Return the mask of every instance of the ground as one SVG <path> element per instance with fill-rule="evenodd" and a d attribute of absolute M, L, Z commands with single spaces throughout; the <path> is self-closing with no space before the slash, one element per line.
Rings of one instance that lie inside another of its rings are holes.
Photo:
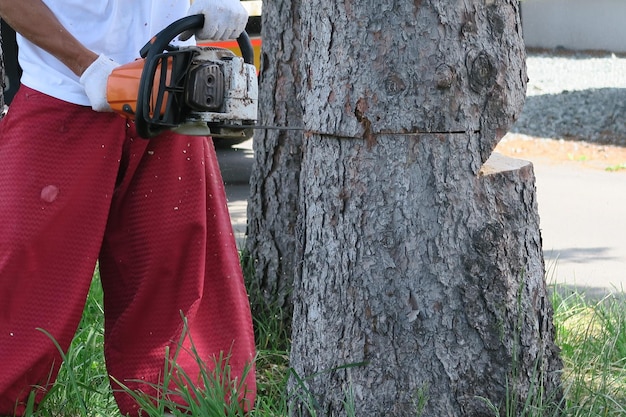
<path fill-rule="evenodd" d="M 509 133 L 499 143 L 495 151 L 505 155 L 534 162 L 539 161 L 552 164 L 577 166 L 583 168 L 602 170 L 626 170 L 626 148 L 612 145 L 597 144 L 581 141 L 560 140 L 527 136 L 521 134 Z"/>

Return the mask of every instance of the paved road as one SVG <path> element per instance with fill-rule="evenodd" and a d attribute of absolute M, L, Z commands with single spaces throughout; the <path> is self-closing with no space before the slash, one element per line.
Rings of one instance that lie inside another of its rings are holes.
<path fill-rule="evenodd" d="M 626 291 L 626 171 L 611 172 L 546 163 L 542 161 L 534 161 L 538 201 L 545 260 L 548 280 L 575 286 L 585 287 L 590 291 L 598 289 Z"/>
<path fill-rule="evenodd" d="M 626 291 L 626 171 L 610 172 L 554 164 L 536 159 L 534 165 L 537 181 L 537 193 L 548 281 L 584 288 L 587 294 L 602 294 L 608 291 Z M 218 149 L 218 157 L 224 178 L 233 225 L 240 243 L 245 236 L 246 214 L 246 202 L 249 191 L 248 180 L 253 158 L 250 141 L 230 149 Z"/>
<path fill-rule="evenodd" d="M 239 145 L 226 149 L 217 148 L 216 150 L 220 167 L 226 188 L 229 210 L 233 227 L 239 246 L 243 246 L 246 232 L 247 212 L 247 199 L 250 191 L 249 184 L 249 180 L 254 156 L 253 156 L 251 140 Z"/>

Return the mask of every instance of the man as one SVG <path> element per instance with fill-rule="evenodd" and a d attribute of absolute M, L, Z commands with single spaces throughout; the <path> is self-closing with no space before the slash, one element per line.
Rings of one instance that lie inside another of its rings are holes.
<path fill-rule="evenodd" d="M 42 329 L 51 334 L 64 350 L 68 348 L 80 318 L 97 259 L 105 295 L 105 352 L 108 372 L 114 379 L 144 392 L 162 380 L 165 351 L 178 352 L 177 362 L 192 379 L 199 370 L 189 342 L 209 367 L 222 352 L 227 357 L 234 377 L 240 378 L 253 359 L 254 345 L 250 312 L 214 149 L 209 139 L 165 133 L 149 141 L 137 137 L 133 124 L 107 110 L 106 81 L 113 67 L 134 60 L 145 42 L 171 22 L 188 14 L 204 13 L 206 25 L 195 34 L 202 39 L 235 38 L 244 28 L 248 17 L 238 0 L 196 0 L 190 8 L 187 0 L 0 0 L 0 16 L 18 32 L 23 83 L 0 126 L 0 415 L 22 415 L 27 397 L 36 386 L 38 402 L 54 380 L 60 364 L 60 355 Z M 137 404 L 113 383 L 121 414 L 138 415 Z M 251 407 L 255 394 L 254 375 L 251 371 L 245 379 L 247 392 L 239 398 Z M 184 327 L 181 315 L 187 319 L 189 336 L 181 347 L 178 343 Z"/>

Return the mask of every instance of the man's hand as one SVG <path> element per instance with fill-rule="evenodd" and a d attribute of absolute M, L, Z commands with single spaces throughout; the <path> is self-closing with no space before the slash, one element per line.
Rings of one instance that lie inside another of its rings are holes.
<path fill-rule="evenodd" d="M 100 55 L 83 73 L 80 78 L 80 82 L 83 86 L 88 97 L 93 110 L 103 112 L 112 110 L 107 100 L 107 84 L 108 78 L 111 73 L 119 64 L 104 55 Z"/>
<path fill-rule="evenodd" d="M 203 14 L 205 17 L 204 27 L 195 32 L 196 39 L 207 40 L 214 40 L 235 39 L 244 31 L 248 20 L 248 13 L 238 0 L 195 0 L 189 9 L 188 15 Z M 180 36 L 181 41 L 188 39 L 193 33 L 186 33 Z"/>

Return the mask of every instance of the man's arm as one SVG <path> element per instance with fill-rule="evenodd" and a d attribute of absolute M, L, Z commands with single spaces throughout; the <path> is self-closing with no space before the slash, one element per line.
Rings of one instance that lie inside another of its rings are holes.
<path fill-rule="evenodd" d="M 86 68 L 90 66 L 99 56 L 84 46 L 64 28 L 48 7 L 40 0 L 0 0 L 0 16 L 16 31 L 33 43 L 54 56 L 62 62 L 73 72 L 78 76 L 82 75 Z"/>

